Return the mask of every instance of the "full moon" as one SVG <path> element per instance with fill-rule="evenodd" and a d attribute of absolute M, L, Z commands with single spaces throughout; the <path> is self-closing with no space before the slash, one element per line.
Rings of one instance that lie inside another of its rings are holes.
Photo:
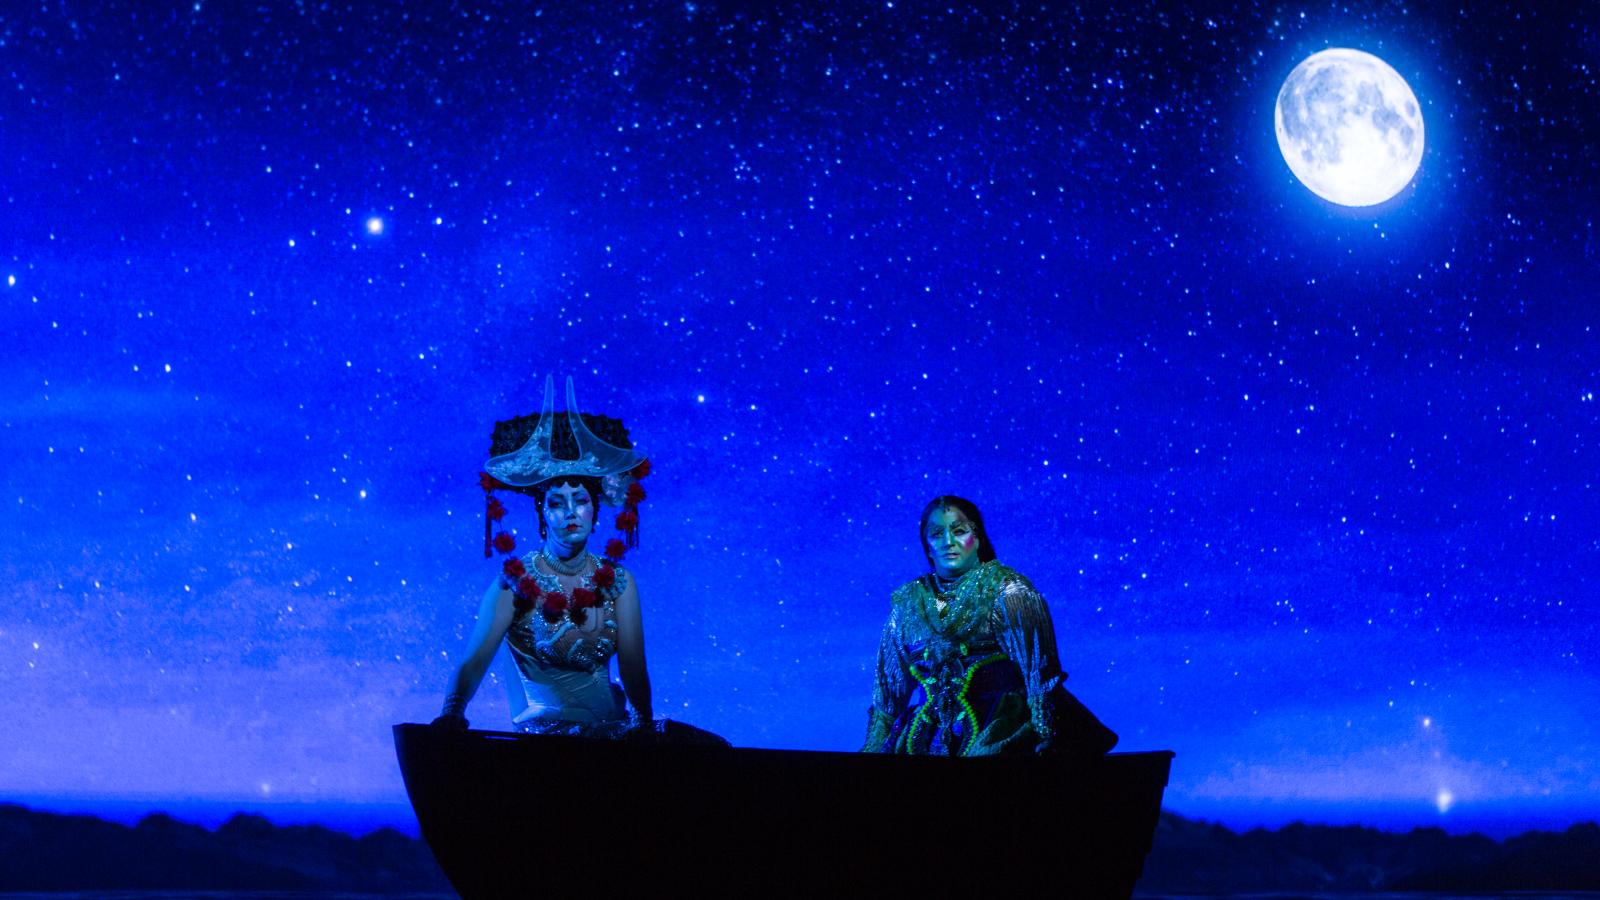
<path fill-rule="evenodd" d="M 1379 204 L 1400 192 L 1412 179 L 1418 169 L 1424 145 L 1423 121 L 1415 95 L 1401 76 L 1380 58 L 1355 49 L 1331 48 L 1311 55 L 1292 70 L 1278 93 L 1274 117 L 1277 143 L 1294 176 L 1316 195 L 1342 206 L 1361 207 Z"/>

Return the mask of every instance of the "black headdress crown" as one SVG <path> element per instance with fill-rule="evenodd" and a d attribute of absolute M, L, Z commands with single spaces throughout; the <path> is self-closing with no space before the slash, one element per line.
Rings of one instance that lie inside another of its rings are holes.
<path fill-rule="evenodd" d="M 479 478 L 486 493 L 485 556 L 491 555 L 491 547 L 508 553 L 516 546 L 511 534 L 492 535 L 493 527 L 505 515 L 505 509 L 493 494 L 496 489 L 505 488 L 522 491 L 553 480 L 577 478 L 593 479 L 600 485 L 602 502 L 623 507 L 614 523 L 627 540 L 618 544 L 631 547 L 637 544 L 638 507 L 645 493 L 637 481 L 649 473 L 649 461 L 630 446 L 619 446 L 596 435 L 578 411 L 572 377 L 566 379 L 566 429 L 562 433 L 555 426 L 553 378 L 547 375 L 541 412 L 526 440 L 512 452 L 491 456 Z M 602 417 L 589 417 L 616 438 L 627 443 L 626 431 L 620 422 Z M 496 450 L 507 427 L 525 426 L 525 418 L 499 423 L 496 434 Z M 611 552 L 608 544 L 608 556 L 620 557 L 620 551 Z"/>
<path fill-rule="evenodd" d="M 532 433 L 523 445 L 512 452 L 491 457 L 484 466 L 484 471 L 495 480 L 510 487 L 527 487 L 559 477 L 581 476 L 601 479 L 606 485 L 607 500 L 619 505 L 627 485 L 619 482 L 620 490 L 615 497 L 609 479 L 629 473 L 644 460 L 633 448 L 615 446 L 595 435 L 584 422 L 578 411 L 571 376 L 566 379 L 566 418 L 577 453 L 572 458 L 555 456 L 553 377 L 547 376 L 542 411 Z"/>

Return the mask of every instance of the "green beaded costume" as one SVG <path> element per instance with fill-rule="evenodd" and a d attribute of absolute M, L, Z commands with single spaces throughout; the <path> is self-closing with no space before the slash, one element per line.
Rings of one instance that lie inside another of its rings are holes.
<path fill-rule="evenodd" d="M 865 752 L 968 756 L 1043 750 L 1104 753 L 1117 739 L 1060 685 L 1063 678 L 1049 609 L 1027 577 L 993 560 L 977 565 L 943 593 L 946 604 L 941 611 L 932 575 L 908 582 L 894 592 L 880 644 Z"/>

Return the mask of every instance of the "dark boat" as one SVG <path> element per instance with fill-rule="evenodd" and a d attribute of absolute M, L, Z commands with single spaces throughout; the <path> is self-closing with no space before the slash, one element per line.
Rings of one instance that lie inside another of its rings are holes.
<path fill-rule="evenodd" d="M 424 837 L 456 890 L 465 898 L 650 894 L 717 896 L 752 891 L 819 896 L 992 894 L 1025 888 L 1067 898 L 1129 898 L 1149 850 L 1172 757 L 1170 752 L 1122 753 L 1076 762 L 1030 756 L 959 759 L 735 748 L 704 732 L 669 722 L 679 738 L 611 741 L 398 725 L 393 729 L 401 770 Z"/>

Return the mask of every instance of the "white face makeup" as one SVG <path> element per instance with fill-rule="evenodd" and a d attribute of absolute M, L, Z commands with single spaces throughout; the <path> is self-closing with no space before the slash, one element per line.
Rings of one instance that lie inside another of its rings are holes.
<path fill-rule="evenodd" d="M 566 559 L 582 550 L 593 530 L 596 512 L 587 489 L 573 484 L 560 484 L 550 488 L 545 495 L 542 513 L 546 529 L 545 547 L 547 554 Z"/>
<path fill-rule="evenodd" d="M 936 571 L 940 575 L 947 578 L 958 577 L 973 568 L 978 562 L 978 550 L 980 542 L 973 524 L 960 509 L 952 507 L 946 507 L 936 511 L 928 517 L 923 536 Z"/>

